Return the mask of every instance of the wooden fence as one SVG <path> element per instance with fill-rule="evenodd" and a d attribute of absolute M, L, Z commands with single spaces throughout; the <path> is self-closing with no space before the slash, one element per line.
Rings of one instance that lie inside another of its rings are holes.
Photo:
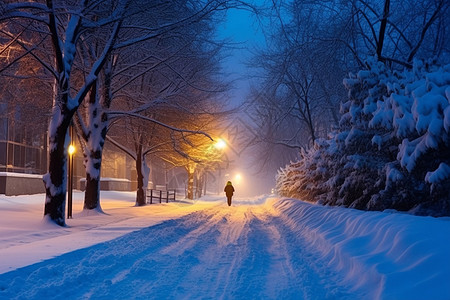
<path fill-rule="evenodd" d="M 174 190 L 167 190 L 167 191 L 152 189 L 148 189 L 146 193 L 147 202 L 148 204 L 152 204 L 154 199 L 158 200 L 159 198 L 159 203 L 162 203 L 162 200 L 165 200 L 167 204 L 170 200 L 176 201 L 176 191 Z"/>

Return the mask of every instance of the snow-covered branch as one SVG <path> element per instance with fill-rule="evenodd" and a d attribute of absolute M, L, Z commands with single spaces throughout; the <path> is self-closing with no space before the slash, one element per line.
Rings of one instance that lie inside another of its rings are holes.
<path fill-rule="evenodd" d="M 22 18 L 39 22 L 46 24 L 50 23 L 47 15 L 50 11 L 49 7 L 37 2 L 29 2 L 9 3 L 2 7 L 1 6 L 0 22 L 8 19 L 17 18 Z M 30 9 L 30 12 L 25 11 Z"/>

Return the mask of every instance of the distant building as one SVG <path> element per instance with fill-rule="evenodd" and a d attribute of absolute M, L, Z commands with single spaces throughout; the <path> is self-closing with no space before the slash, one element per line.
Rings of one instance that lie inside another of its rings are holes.
<path fill-rule="evenodd" d="M 7 107 L 7 103 L 0 103 L 0 172 L 10 172 L 30 174 L 44 174 L 47 166 L 47 142 L 46 131 L 43 131 L 43 126 L 32 122 L 27 122 L 22 119 L 18 110 L 8 113 Z M 14 113 L 14 118 L 10 116 Z"/>
<path fill-rule="evenodd" d="M 41 115 L 38 122 L 30 121 L 30 117 L 23 115 L 20 106 L 8 107 L 8 102 L 0 100 L 0 194 L 12 195 L 41 193 L 45 192 L 42 175 L 46 173 L 48 161 L 47 135 L 48 119 Z M 136 189 L 136 170 L 133 161 L 123 153 L 107 143 L 104 150 L 101 174 L 102 178 L 101 188 L 105 190 L 114 189 L 131 191 Z M 74 157 L 74 189 L 83 189 L 83 181 L 85 177 L 84 160 L 80 145 L 76 139 L 76 151 Z"/>
<path fill-rule="evenodd" d="M 30 120 L 23 112 L 20 106 L 8 107 L 8 102 L 4 101 L 0 101 L 0 194 L 12 195 L 23 194 L 31 194 L 45 191 L 41 176 L 46 172 L 47 164 L 47 141 L 45 119 L 37 123 Z"/>
<path fill-rule="evenodd" d="M 9 103 L 4 98 L 0 100 L 0 194 L 13 195 L 42 193 L 46 192 L 41 176 L 47 172 L 48 160 L 48 143 L 47 138 L 48 118 L 36 112 L 38 108 L 33 109 L 31 103 L 25 112 L 20 106 L 15 104 L 11 108 L 11 103 L 14 103 L 14 97 L 11 97 Z M 123 152 L 106 141 L 103 154 L 100 186 L 101 190 L 112 190 L 133 191 L 137 190 L 137 178 L 135 161 Z M 187 174 L 183 168 L 176 168 L 157 160 L 152 164 L 148 188 L 169 189 L 177 189 L 180 194 L 186 189 Z M 74 171 L 73 188 L 83 191 L 85 187 L 85 169 L 83 163 L 84 159 L 78 139 L 75 137 Z"/>

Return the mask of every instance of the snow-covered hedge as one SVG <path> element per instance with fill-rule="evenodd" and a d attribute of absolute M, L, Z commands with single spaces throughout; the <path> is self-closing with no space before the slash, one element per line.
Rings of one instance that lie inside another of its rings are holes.
<path fill-rule="evenodd" d="M 302 151 L 300 161 L 290 164 L 280 171 L 277 177 L 277 189 L 281 195 L 300 198 L 310 201 L 369 210 L 395 209 L 419 214 L 442 215 L 450 215 L 450 65 L 440 66 L 415 61 L 414 69 L 401 72 L 388 70 L 383 63 L 373 61 L 368 63 L 368 70 L 362 70 L 355 75 L 351 74 L 343 82 L 348 91 L 348 100 L 341 104 L 341 117 L 339 129 L 330 135 L 328 139 L 318 139 L 313 149 Z"/>

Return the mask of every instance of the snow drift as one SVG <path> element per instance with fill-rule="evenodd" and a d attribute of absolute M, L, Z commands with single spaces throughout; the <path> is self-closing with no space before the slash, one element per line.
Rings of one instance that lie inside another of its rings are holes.
<path fill-rule="evenodd" d="M 280 212 L 280 217 L 290 223 L 292 229 L 309 242 L 310 250 L 317 252 L 318 260 L 327 262 L 328 266 L 344 276 L 344 283 L 366 292 L 366 299 L 450 299 L 450 287 L 449 283 L 450 273 L 450 218 L 443 218 L 423 217 L 394 213 L 364 212 L 346 208 L 326 207 L 310 204 L 293 199 L 284 198 L 273 203 L 274 207 Z"/>

